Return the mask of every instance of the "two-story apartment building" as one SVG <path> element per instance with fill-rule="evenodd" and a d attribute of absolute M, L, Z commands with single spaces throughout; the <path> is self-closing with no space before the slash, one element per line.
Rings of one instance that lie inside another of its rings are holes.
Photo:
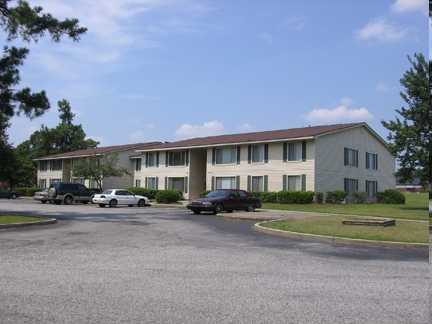
<path fill-rule="evenodd" d="M 388 151 L 386 142 L 365 123 L 350 123 L 268 131 L 194 138 L 180 141 L 149 146 L 136 150 L 143 155 L 133 157 L 143 165 L 134 169 L 134 182 L 142 187 L 157 189 L 179 189 L 183 191 L 185 199 L 197 197 L 201 191 L 223 188 L 238 188 L 264 191 L 301 190 L 321 192 L 338 189 L 345 190 L 349 197 L 355 191 L 367 191 L 372 198 L 378 190 L 395 189 L 395 157 Z"/>
<path fill-rule="evenodd" d="M 116 153 L 118 156 L 118 167 L 126 167 L 132 171 L 136 169 L 136 165 L 137 160 L 130 158 L 136 154 L 136 150 L 145 148 L 147 146 L 153 146 L 161 142 L 149 142 L 147 143 L 141 143 L 94 148 L 63 153 L 42 157 L 35 159 L 38 164 L 37 179 L 39 188 L 45 188 L 56 182 L 73 182 L 83 184 L 90 188 L 97 188 L 96 182 L 89 179 L 73 178 L 71 175 L 71 168 L 75 159 L 85 158 L 92 156 L 101 156 Z M 125 175 L 119 178 L 105 178 L 103 181 L 103 188 L 117 188 L 130 187 L 134 185 L 132 176 Z M 140 161 L 139 167 L 142 165 Z"/>

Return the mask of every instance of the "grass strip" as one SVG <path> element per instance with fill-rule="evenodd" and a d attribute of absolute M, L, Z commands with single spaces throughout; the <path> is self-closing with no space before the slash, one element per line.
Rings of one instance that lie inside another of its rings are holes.
<path fill-rule="evenodd" d="M 429 243 L 429 237 L 428 222 L 408 221 L 396 220 L 396 226 L 381 226 L 349 225 L 342 225 L 342 219 L 354 219 L 357 217 L 349 216 L 342 216 L 321 216 L 302 219 L 294 219 L 266 222 L 259 225 L 268 228 L 301 233 L 305 233 L 319 235 L 357 239 L 397 242 L 414 243 Z"/>
<path fill-rule="evenodd" d="M 36 217 L 27 216 L 21 215 L 0 215 L 0 223 L 1 225 L 10 224 L 20 223 L 33 222 L 39 222 L 44 221 L 47 219 Z"/>

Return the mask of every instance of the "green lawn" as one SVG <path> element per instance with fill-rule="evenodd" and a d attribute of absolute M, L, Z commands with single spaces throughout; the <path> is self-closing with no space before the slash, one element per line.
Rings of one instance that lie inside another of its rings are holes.
<path fill-rule="evenodd" d="M 291 205 L 274 204 L 266 203 L 261 208 L 266 209 L 289 210 L 296 211 L 313 212 L 335 214 L 371 216 L 382 217 L 389 217 L 397 219 L 428 220 L 429 211 L 428 198 L 428 193 L 423 193 L 419 194 L 406 194 L 406 205 L 380 204 L 352 204 L 348 205 L 330 204 Z"/>
<path fill-rule="evenodd" d="M 381 226 L 347 225 L 342 224 L 342 219 L 350 219 L 357 218 L 354 216 L 319 216 L 302 219 L 294 219 L 277 221 L 262 223 L 259 225 L 269 228 L 294 232 L 328 236 L 370 240 L 415 243 L 429 243 L 429 237 L 428 222 L 396 220 L 396 226 Z"/>

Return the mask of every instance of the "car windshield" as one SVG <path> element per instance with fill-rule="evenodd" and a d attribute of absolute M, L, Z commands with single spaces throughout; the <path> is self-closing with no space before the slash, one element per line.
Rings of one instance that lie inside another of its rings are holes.
<path fill-rule="evenodd" d="M 107 194 L 108 195 L 112 193 L 112 190 L 106 190 L 101 194 Z"/>
<path fill-rule="evenodd" d="M 217 190 L 213 191 L 206 195 L 206 197 L 226 197 L 229 193 L 229 191 L 221 190 Z"/>

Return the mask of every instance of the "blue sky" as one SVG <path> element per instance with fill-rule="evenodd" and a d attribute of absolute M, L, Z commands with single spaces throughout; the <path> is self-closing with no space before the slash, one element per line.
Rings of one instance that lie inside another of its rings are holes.
<path fill-rule="evenodd" d="M 46 37 L 35 44 L 22 44 L 30 48 L 30 53 L 21 71 L 21 84 L 35 91 L 46 90 L 52 108 L 45 115 L 32 121 L 22 116 L 13 118 L 9 134 L 10 142 L 17 146 L 43 125 L 54 127 L 59 123 L 57 101 L 68 99 L 75 114 L 74 124 L 82 124 L 85 133 L 103 146 L 160 140 L 173 141 L 195 137 L 290 128 L 337 123 L 366 122 L 385 140 L 389 132 L 381 125 L 380 120 L 394 120 L 398 109 L 405 105 L 399 94 L 402 89 L 399 80 L 411 66 L 407 57 L 419 52 L 429 57 L 429 33 L 428 2 L 423 0 L 327 0 L 323 1 L 301 0 L 103 0 L 29 0 L 32 6 L 39 5 L 58 18 L 75 17 L 89 30 L 77 44 L 66 38 L 55 44 Z"/>

